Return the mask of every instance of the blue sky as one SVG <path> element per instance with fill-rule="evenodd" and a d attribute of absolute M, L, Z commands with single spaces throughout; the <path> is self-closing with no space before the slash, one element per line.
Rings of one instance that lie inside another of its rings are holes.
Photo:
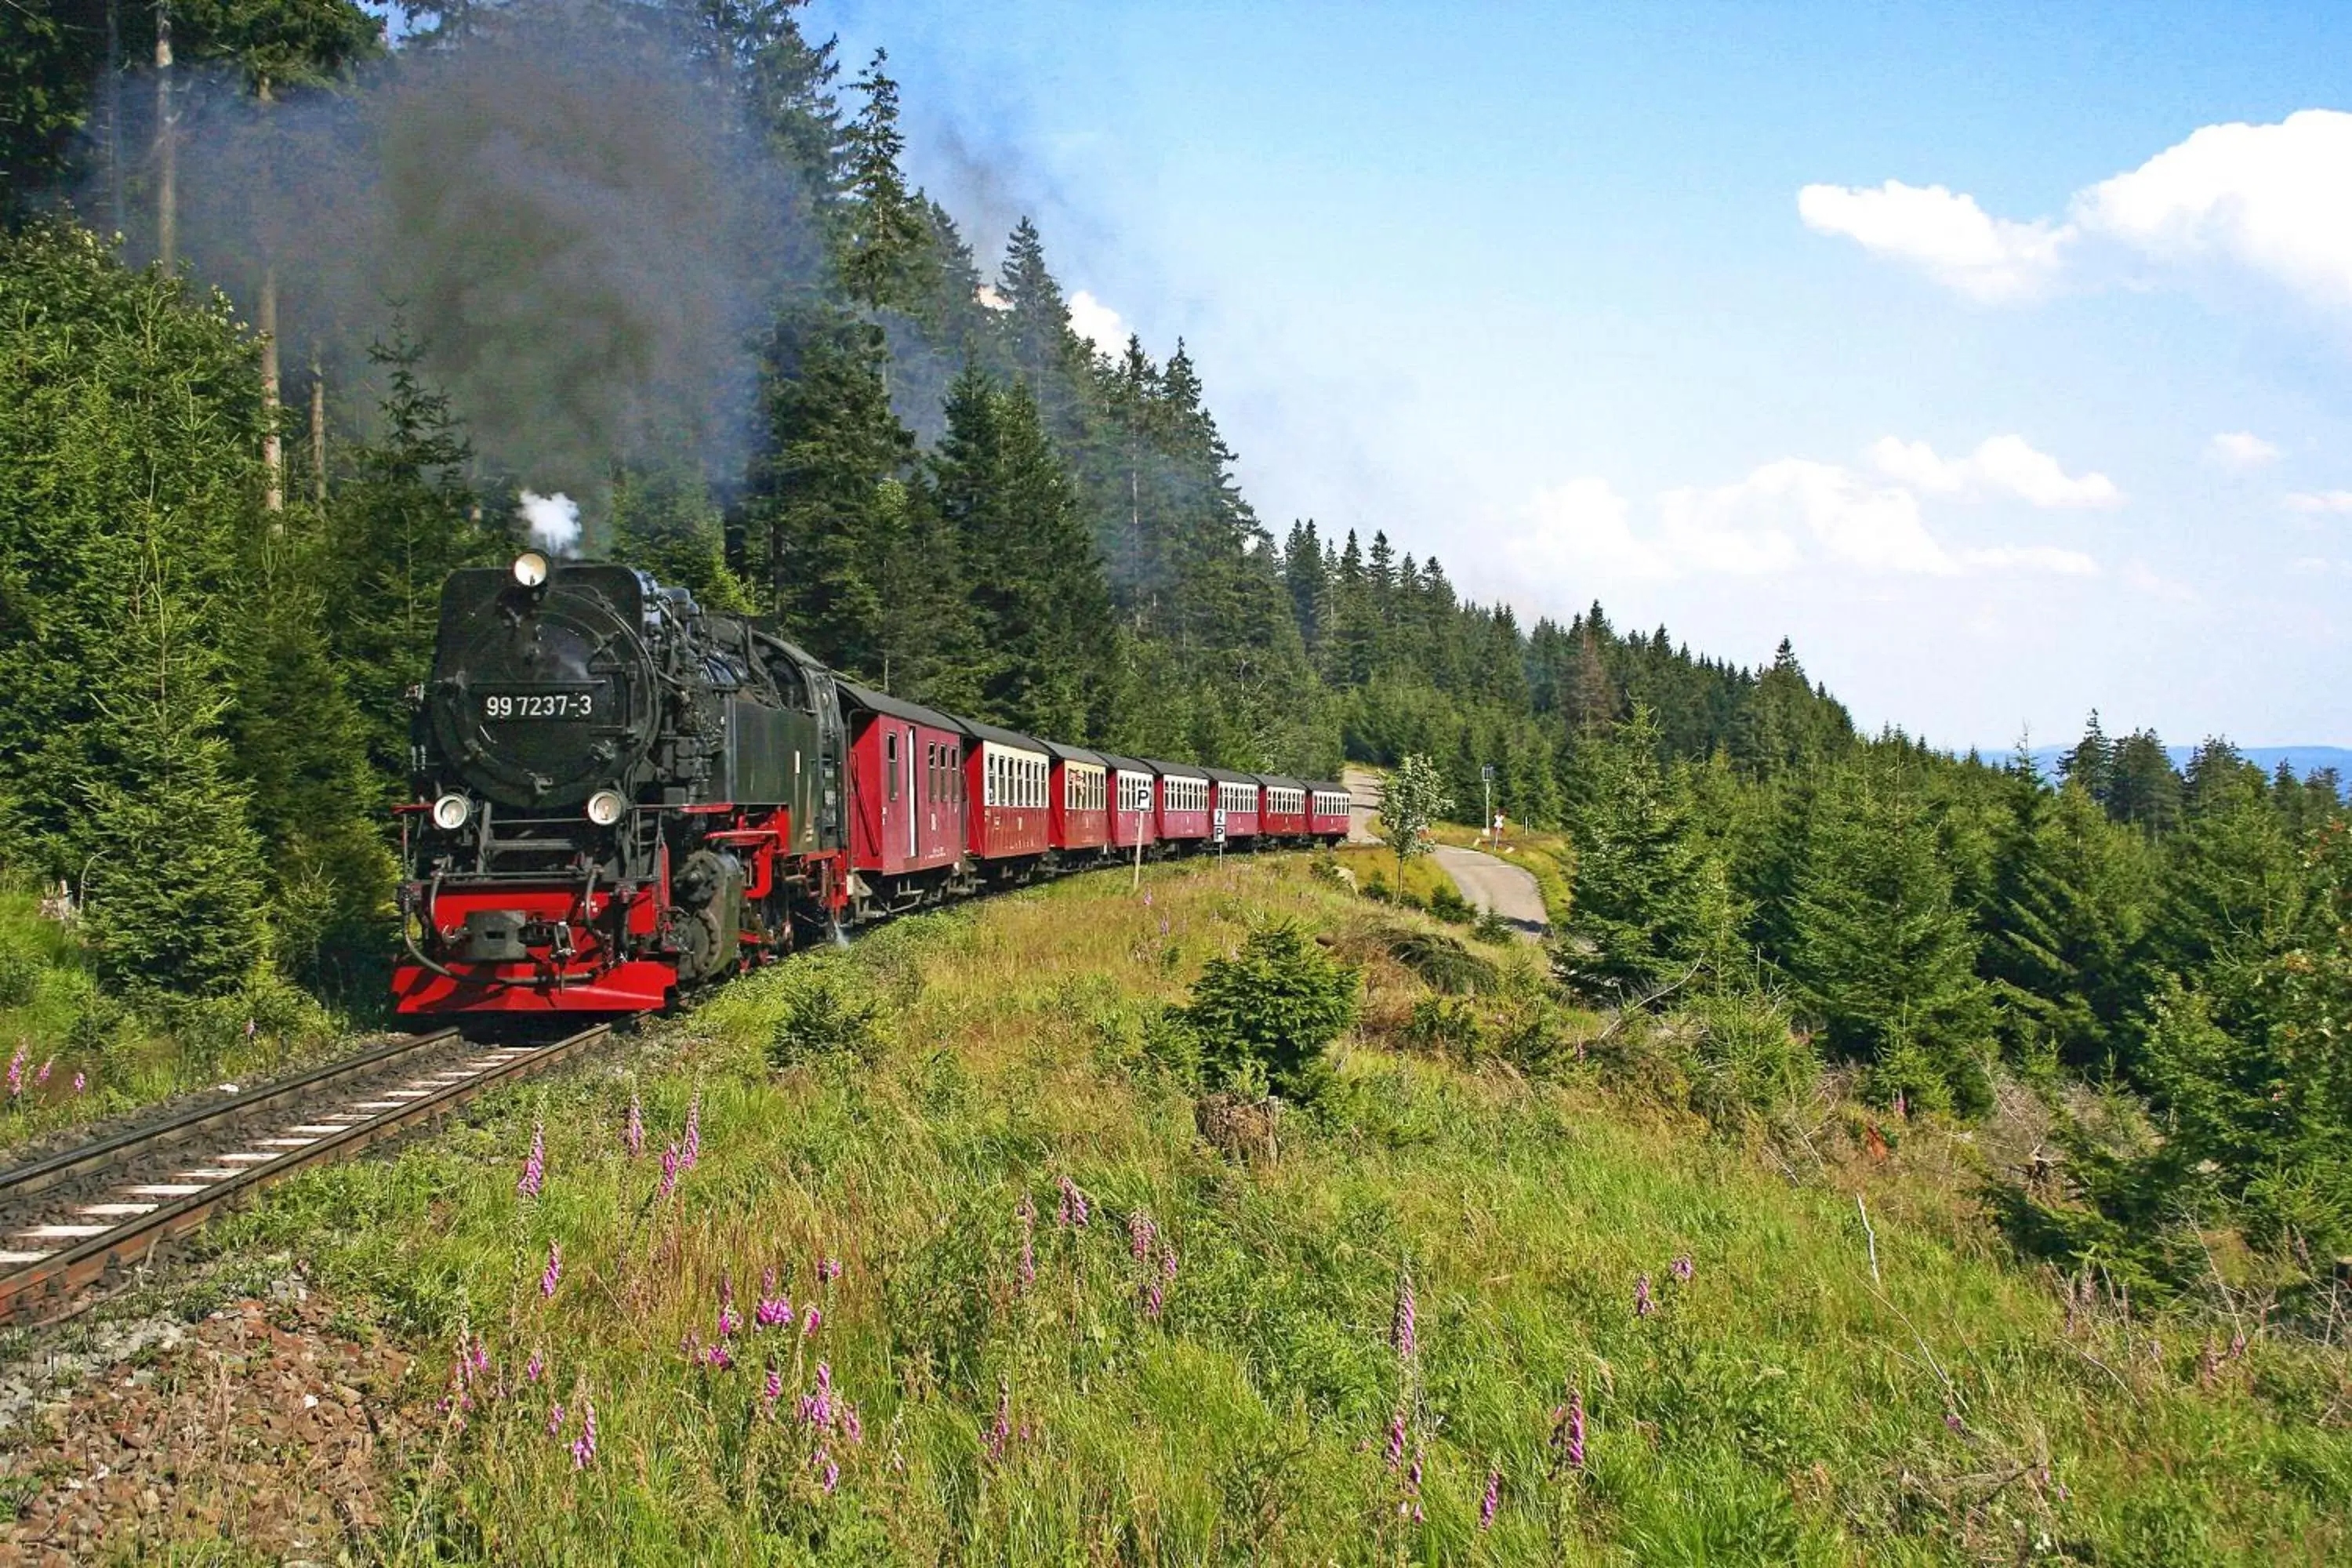
<path fill-rule="evenodd" d="M 1015 216 L 1033 214 L 1086 325 L 1139 331 L 1155 355 L 1187 339 L 1262 518 L 1278 535 L 1302 515 L 1440 556 L 1465 592 L 1562 616 L 1599 596 L 1620 625 L 1666 626 L 1698 649 L 1756 662 L 1783 636 L 1866 723 L 1897 722 L 1948 746 L 2070 738 L 2095 704 L 2112 731 L 2149 723 L 2175 741 L 2221 731 L 2245 743 L 2352 742 L 2352 7 L 1730 5 L 948 5 L 814 0 L 806 26 L 840 34 L 847 75 L 880 43 L 905 90 L 910 167 L 990 257 Z"/>

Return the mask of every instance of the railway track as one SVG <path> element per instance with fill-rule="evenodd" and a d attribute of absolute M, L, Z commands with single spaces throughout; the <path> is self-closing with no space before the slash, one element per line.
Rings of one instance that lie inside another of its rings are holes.
<path fill-rule="evenodd" d="M 301 1170 L 342 1159 L 437 1120 L 488 1089 L 533 1076 L 574 1057 L 610 1032 L 601 1023 L 551 1044 L 512 1047 L 467 1045 L 453 1028 L 398 1041 L 278 1082 L 197 1106 L 0 1173 L 0 1322 L 25 1322 L 56 1310 L 79 1292 L 150 1261 L 162 1246 L 201 1226 L 213 1215 Z"/>

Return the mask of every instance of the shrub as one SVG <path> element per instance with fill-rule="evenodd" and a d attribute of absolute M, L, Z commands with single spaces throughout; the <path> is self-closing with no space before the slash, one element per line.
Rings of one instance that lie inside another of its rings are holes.
<path fill-rule="evenodd" d="M 783 1007 L 764 1052 L 771 1068 L 781 1070 L 800 1062 L 836 1054 L 847 1054 L 866 1062 L 876 1058 L 887 1043 L 881 1007 L 835 965 L 817 962 L 786 973 L 782 984 Z"/>
<path fill-rule="evenodd" d="M 1405 1038 L 1417 1047 L 1446 1055 L 1465 1063 L 1475 1061 L 1486 1048 L 1486 1031 L 1472 1003 L 1438 996 L 1426 996 L 1417 1000 L 1402 1032 Z"/>
<path fill-rule="evenodd" d="M 1376 869 L 1370 873 L 1361 889 L 1363 896 L 1375 901 L 1385 903 L 1392 901 L 1394 896 L 1383 872 Z"/>
<path fill-rule="evenodd" d="M 43 965 L 35 954 L 0 936 L 0 1007 L 21 1006 L 32 1001 L 37 992 Z"/>
<path fill-rule="evenodd" d="M 1472 928 L 1472 934 L 1478 940 L 1492 943 L 1507 943 L 1516 938 L 1517 928 L 1497 911 L 1491 909 L 1480 911 Z"/>
<path fill-rule="evenodd" d="M 1489 960 L 1471 951 L 1459 940 L 1441 932 L 1400 929 L 1388 935 L 1388 952 L 1434 990 L 1455 994 L 1467 994 L 1490 988 L 1497 983 L 1498 970 Z"/>
<path fill-rule="evenodd" d="M 1434 917 L 1452 924 L 1465 925 L 1473 922 L 1478 912 L 1451 883 L 1442 882 L 1434 887 L 1428 900 L 1429 910 Z"/>
<path fill-rule="evenodd" d="M 1192 989 L 1191 1004 L 1173 1012 L 1199 1040 L 1204 1064 L 1231 1080 L 1297 1095 L 1311 1090 L 1325 1046 L 1355 1023 L 1360 1005 L 1360 977 L 1356 970 L 1334 961 L 1307 940 L 1297 924 L 1279 921 L 1252 931 L 1236 957 L 1210 959 Z"/>
<path fill-rule="evenodd" d="M 1754 993 L 1724 993 L 1700 996 L 1683 1011 L 1696 1028 L 1690 1075 L 1692 1107 L 1721 1128 L 1740 1125 L 1751 1115 L 1768 1112 L 1796 1100 L 1811 1088 L 1818 1064 L 1809 1042 L 1795 1035 L 1786 1007 L 1774 995 Z"/>

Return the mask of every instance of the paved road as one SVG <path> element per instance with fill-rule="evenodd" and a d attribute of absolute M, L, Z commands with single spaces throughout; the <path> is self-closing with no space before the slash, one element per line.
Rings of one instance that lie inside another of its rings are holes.
<path fill-rule="evenodd" d="M 1369 771 L 1352 766 L 1345 766 L 1341 778 L 1351 795 L 1350 823 L 1348 842 L 1368 845 L 1378 841 L 1369 826 L 1371 817 L 1375 815 L 1381 798 L 1381 783 L 1380 776 Z"/>
<path fill-rule="evenodd" d="M 1438 865 L 1452 877 L 1466 899 L 1481 910 L 1493 910 L 1512 924 L 1523 940 L 1539 941 L 1548 930 L 1546 912 L 1536 879 L 1529 871 L 1485 852 L 1441 845 L 1434 851 Z"/>

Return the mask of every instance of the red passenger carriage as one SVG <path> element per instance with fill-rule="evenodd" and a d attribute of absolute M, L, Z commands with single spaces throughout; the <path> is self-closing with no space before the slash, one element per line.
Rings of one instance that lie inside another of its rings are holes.
<path fill-rule="evenodd" d="M 1324 781 L 1309 785 L 1307 807 L 1308 830 L 1311 836 L 1327 843 L 1337 843 L 1347 837 L 1351 826 L 1352 795 L 1341 784 Z"/>
<path fill-rule="evenodd" d="M 1043 742 L 984 723 L 964 721 L 970 740 L 965 758 L 967 844 L 972 858 L 1000 874 L 1024 874 L 1052 847 L 1050 789 L 1052 760 Z"/>
<path fill-rule="evenodd" d="M 1147 763 L 1156 776 L 1157 808 L 1154 835 L 1172 852 L 1193 848 L 1209 839 L 1211 833 L 1213 784 L 1206 770 L 1195 766 L 1150 761 Z"/>
<path fill-rule="evenodd" d="M 1304 839 L 1309 833 L 1307 806 L 1308 788 L 1302 781 L 1283 776 L 1260 774 L 1256 776 L 1262 791 L 1261 830 L 1268 838 Z"/>
<path fill-rule="evenodd" d="M 1129 757 L 1104 754 L 1110 774 L 1110 797 L 1114 805 L 1108 826 L 1110 848 L 1121 855 L 1132 855 L 1139 843 L 1148 849 L 1155 844 L 1155 775 L 1150 764 Z"/>
<path fill-rule="evenodd" d="M 1257 838 L 1261 832 L 1261 786 L 1255 775 L 1221 768 L 1207 769 L 1213 782 L 1213 806 L 1223 814 L 1224 837 L 1229 841 Z"/>
<path fill-rule="evenodd" d="M 1081 864 L 1102 858 L 1108 851 L 1110 816 L 1109 771 L 1106 760 L 1098 753 L 1053 742 L 1042 742 L 1050 758 L 1050 840 L 1062 864 Z"/>
<path fill-rule="evenodd" d="M 905 908 L 936 898 L 959 869 L 965 849 L 963 754 L 969 735 L 961 720 L 844 680 L 840 686 L 849 751 L 849 844 L 853 897 L 863 916 Z"/>

